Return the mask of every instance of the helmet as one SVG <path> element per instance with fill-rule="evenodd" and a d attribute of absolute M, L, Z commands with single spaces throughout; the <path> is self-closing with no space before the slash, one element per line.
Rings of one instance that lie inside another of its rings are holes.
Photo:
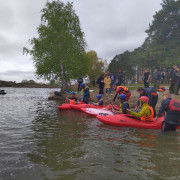
<path fill-rule="evenodd" d="M 75 95 L 75 92 L 71 92 L 71 95 Z"/>
<path fill-rule="evenodd" d="M 95 98 L 101 99 L 102 96 L 99 94 L 95 96 L 97 97 Z"/>
<path fill-rule="evenodd" d="M 120 99 L 124 100 L 128 97 L 124 94 L 121 94 L 119 95 Z"/>
<path fill-rule="evenodd" d="M 81 82 L 80 87 L 84 87 L 83 88 L 86 86 L 84 85 L 86 84 L 82 83 Z"/>
<path fill-rule="evenodd" d="M 149 98 L 146 96 L 141 96 L 139 99 L 145 103 L 149 103 Z"/>

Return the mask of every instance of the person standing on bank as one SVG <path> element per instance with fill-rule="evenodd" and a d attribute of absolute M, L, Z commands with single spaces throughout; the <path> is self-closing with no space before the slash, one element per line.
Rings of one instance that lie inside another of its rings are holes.
<path fill-rule="evenodd" d="M 96 83 L 99 84 L 99 94 L 103 95 L 104 93 L 104 75 L 102 74 L 103 75 L 99 76 Z"/>
<path fill-rule="evenodd" d="M 165 76 L 165 72 L 161 72 L 161 84 L 164 84 Z"/>
<path fill-rule="evenodd" d="M 170 84 L 169 91 L 171 94 L 175 93 L 175 89 L 176 77 L 175 73 L 176 74 L 177 65 L 174 65 L 173 69 L 171 70 L 169 76 L 170 74 Z"/>
<path fill-rule="evenodd" d="M 149 88 L 150 78 L 150 73 L 146 70 L 148 69 L 144 69 L 143 76 L 144 84 L 144 88 Z"/>
<path fill-rule="evenodd" d="M 155 68 L 153 74 L 154 90 L 157 91 L 158 90 L 160 83 L 161 75 L 159 70 L 157 69 L 159 68 Z"/>
<path fill-rule="evenodd" d="M 111 91 L 113 91 L 113 86 L 115 82 L 115 77 L 111 71 L 110 77 L 111 79 Z"/>
<path fill-rule="evenodd" d="M 108 95 L 108 90 L 109 92 L 112 96 L 111 89 L 111 79 L 108 74 L 107 74 L 105 78 L 104 77 L 104 81 L 105 87 L 106 95 Z"/>
<path fill-rule="evenodd" d="M 122 70 L 119 70 L 118 77 L 118 86 L 121 86 L 123 82 L 123 77 Z"/>
<path fill-rule="evenodd" d="M 180 104 L 177 100 L 173 99 L 171 99 L 171 96 L 169 92 L 164 92 L 163 95 L 163 99 L 165 99 L 161 102 L 161 106 L 158 112 L 158 114 L 157 118 L 162 116 L 164 113 L 164 117 L 165 117 L 163 124 L 162 122 L 162 132 L 170 131 L 176 131 L 177 126 L 179 126 L 180 124 Z M 166 111 L 166 115 L 165 113 Z"/>
<path fill-rule="evenodd" d="M 180 70 L 178 66 L 176 69 L 176 70 L 175 74 L 176 78 L 175 91 L 176 96 L 177 95 L 179 91 L 180 85 Z"/>
<path fill-rule="evenodd" d="M 81 91 L 80 87 L 80 83 L 81 85 L 83 83 L 83 79 L 82 76 L 80 76 L 77 81 L 78 83 L 78 91 Z"/>

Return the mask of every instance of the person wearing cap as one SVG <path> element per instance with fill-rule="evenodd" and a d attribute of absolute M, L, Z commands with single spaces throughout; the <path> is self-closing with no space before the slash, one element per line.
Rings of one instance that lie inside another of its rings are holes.
<path fill-rule="evenodd" d="M 120 103 L 119 109 L 118 109 L 114 107 L 112 108 L 113 112 L 121 114 L 127 114 L 127 109 L 130 109 L 130 105 L 129 104 L 126 100 L 127 96 L 125 94 L 121 94 L 119 95 Z"/>
<path fill-rule="evenodd" d="M 89 89 L 88 85 L 87 87 L 84 83 L 81 83 L 80 86 L 81 89 L 83 94 L 82 101 L 83 102 L 86 104 L 90 103 L 89 102 L 90 94 Z"/>
<path fill-rule="evenodd" d="M 171 96 L 169 92 L 164 92 L 163 95 L 163 99 L 165 99 L 161 102 L 161 106 L 158 112 L 157 118 L 158 117 L 160 117 L 164 115 L 165 118 L 163 123 L 162 124 L 162 132 L 171 131 L 176 131 L 177 126 L 179 126 L 180 124 L 180 104 L 177 100 L 173 99 L 171 99 Z"/>
<path fill-rule="evenodd" d="M 153 107 L 154 113 L 154 117 L 156 117 L 156 109 L 155 109 L 158 99 L 158 95 L 156 91 L 152 88 L 145 88 L 139 87 L 137 90 L 137 91 L 139 94 L 140 95 L 139 98 L 142 96 L 147 96 L 149 98 L 149 102 L 148 104 Z M 137 108 L 140 104 L 140 100 L 138 100 L 136 107 Z"/>
<path fill-rule="evenodd" d="M 97 101 L 97 103 L 93 103 L 94 105 L 99 106 L 104 106 L 104 102 L 102 98 L 102 96 L 103 95 L 100 94 L 96 95 Z"/>
<path fill-rule="evenodd" d="M 146 96 L 141 96 L 140 99 L 140 104 L 142 108 L 140 112 L 138 112 L 138 113 L 131 110 L 127 110 L 129 114 L 135 117 L 136 118 L 142 120 L 140 121 L 145 121 L 149 122 L 153 121 L 154 112 L 152 107 L 150 106 L 149 106 L 148 102 L 149 104 L 149 98 Z"/>
<path fill-rule="evenodd" d="M 78 100 L 75 96 L 75 92 L 71 92 L 70 97 L 69 96 L 67 100 L 66 98 L 66 102 L 69 102 L 71 104 L 77 104 L 78 102 Z"/>

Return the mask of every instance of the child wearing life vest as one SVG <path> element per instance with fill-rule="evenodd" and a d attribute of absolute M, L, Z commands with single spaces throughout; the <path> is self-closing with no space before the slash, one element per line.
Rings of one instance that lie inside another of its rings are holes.
<path fill-rule="evenodd" d="M 70 97 L 66 100 L 71 104 L 77 104 L 78 102 L 78 100 L 75 96 L 75 92 L 71 92 Z"/>
<path fill-rule="evenodd" d="M 162 130 L 163 132 L 170 131 L 176 131 L 177 126 L 179 126 L 180 124 L 180 104 L 177 100 L 173 99 L 171 99 L 171 96 L 169 92 L 164 92 L 163 95 L 163 99 L 165 99 L 161 102 L 161 106 L 158 112 L 158 116 L 156 117 L 160 117 L 164 114 L 164 118 L 165 117 L 163 124 L 162 122 Z M 165 114 L 163 113 L 167 113 Z"/>
<path fill-rule="evenodd" d="M 138 99 L 140 100 L 140 104 L 142 108 L 140 112 L 137 113 L 133 111 L 129 110 L 128 111 L 130 115 L 132 115 L 138 119 L 140 119 L 142 121 L 153 121 L 154 112 L 152 107 L 148 105 L 149 101 L 149 98 L 146 96 L 142 96 Z"/>
<path fill-rule="evenodd" d="M 97 96 L 96 94 L 97 101 L 98 99 L 97 103 L 93 103 L 94 105 L 99 106 L 103 106 L 104 104 L 104 102 L 101 95 L 99 93 Z"/>
<path fill-rule="evenodd" d="M 121 94 L 119 95 L 120 101 L 120 106 L 119 107 L 121 108 L 118 109 L 114 107 L 113 112 L 121 114 L 127 114 L 127 109 L 130 109 L 130 105 L 129 104 L 126 100 L 127 96 L 125 94 Z"/>
<path fill-rule="evenodd" d="M 90 103 L 89 102 L 90 94 L 88 86 L 87 86 L 83 83 L 81 83 L 80 86 L 81 89 L 83 94 L 82 101 L 83 102 L 86 104 Z"/>

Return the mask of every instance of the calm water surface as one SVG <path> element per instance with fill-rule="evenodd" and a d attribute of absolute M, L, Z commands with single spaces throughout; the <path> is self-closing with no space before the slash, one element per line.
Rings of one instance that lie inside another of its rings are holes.
<path fill-rule="evenodd" d="M 31 89 L 9 88 L 4 88 L 8 94 L 4 96 L 0 96 L 0 179 L 6 180 L 16 179 L 20 180 L 27 179 L 39 180 L 44 179 L 99 179 L 113 179 L 132 180 L 147 179 L 180 180 L 180 131 L 161 134 L 159 130 L 143 130 L 128 128 L 118 128 L 104 125 L 96 119 L 80 112 L 73 111 L 59 112 L 57 106 L 63 102 L 56 101 L 48 101 L 47 98 L 51 89 Z"/>

